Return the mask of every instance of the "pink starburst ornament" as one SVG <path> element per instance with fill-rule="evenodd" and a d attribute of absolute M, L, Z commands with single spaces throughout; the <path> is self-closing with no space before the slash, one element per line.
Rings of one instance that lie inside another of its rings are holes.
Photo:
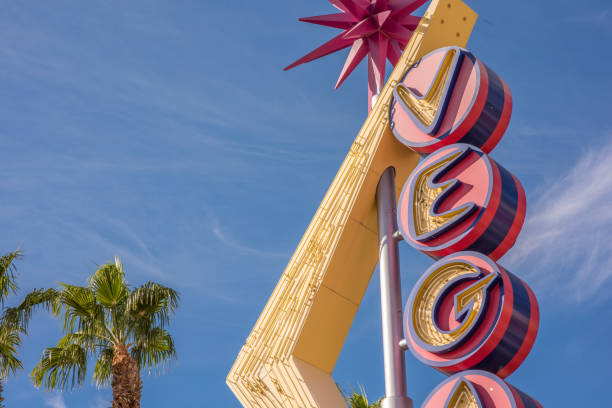
<path fill-rule="evenodd" d="M 373 107 L 373 99 L 382 89 L 385 79 L 385 68 L 387 59 L 395 67 L 403 51 L 420 21 L 420 17 L 411 14 L 428 0 L 328 0 L 342 12 L 333 14 L 302 18 L 300 21 L 342 29 L 342 33 L 322 45 L 285 68 L 287 70 L 346 48 L 351 47 L 345 63 L 335 87 L 337 89 L 367 55 L 368 64 L 368 111 Z"/>

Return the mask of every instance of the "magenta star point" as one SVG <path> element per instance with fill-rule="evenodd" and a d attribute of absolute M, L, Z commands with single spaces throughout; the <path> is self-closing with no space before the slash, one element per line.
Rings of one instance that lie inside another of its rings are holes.
<path fill-rule="evenodd" d="M 340 34 L 285 68 L 287 70 L 346 48 L 351 47 L 347 59 L 334 88 L 338 88 L 366 56 L 368 57 L 368 98 L 370 108 L 372 96 L 380 91 L 384 85 L 386 60 L 395 66 L 421 18 L 411 14 L 428 0 L 328 0 L 342 12 L 333 14 L 302 18 L 300 21 L 337 28 L 343 30 Z"/>

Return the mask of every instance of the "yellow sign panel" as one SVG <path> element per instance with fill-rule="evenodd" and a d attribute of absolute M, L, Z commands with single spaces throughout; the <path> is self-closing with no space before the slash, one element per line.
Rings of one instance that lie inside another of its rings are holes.
<path fill-rule="evenodd" d="M 227 377 L 227 383 L 245 408 L 337 408 L 347 406 L 331 375 L 353 320 L 378 260 L 378 242 L 375 194 L 378 181 L 384 170 L 391 166 L 396 169 L 397 193 L 419 160 L 419 156 L 396 140 L 388 124 L 388 111 L 393 89 L 413 64 L 426 54 L 437 48 L 454 45 L 465 47 L 478 16 L 460 0 L 433 0 L 411 39 L 339 170 L 306 232 Z"/>

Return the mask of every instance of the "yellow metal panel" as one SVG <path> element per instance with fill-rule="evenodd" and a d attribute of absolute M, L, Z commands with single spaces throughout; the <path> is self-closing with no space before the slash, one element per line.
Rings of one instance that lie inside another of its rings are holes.
<path fill-rule="evenodd" d="M 364 225 L 350 218 L 344 227 L 337 246 L 332 254 L 326 273 L 323 278 L 322 286 L 327 288 L 348 300 L 354 305 L 358 307 L 367 288 L 373 271 L 378 260 L 378 253 L 374 251 L 358 251 L 361 248 L 378 246 L 378 238 L 376 232 L 367 229 Z M 371 273 L 358 273 L 363 270 Z"/>
<path fill-rule="evenodd" d="M 294 357 L 290 360 L 302 379 L 304 379 L 304 384 L 308 384 L 313 396 L 313 399 L 316 407 L 346 407 L 346 405 L 341 394 L 338 390 L 336 383 L 332 379 L 330 374 L 325 373 L 310 365 Z"/>
<path fill-rule="evenodd" d="M 378 255 L 375 192 L 379 177 L 388 166 L 396 168 L 397 193 L 417 163 L 419 157 L 394 139 L 388 125 L 388 108 L 393 88 L 418 59 L 437 48 L 454 45 L 465 46 L 476 19 L 476 14 L 460 0 L 433 0 L 364 124 L 269 300 L 228 375 L 227 383 L 245 408 L 338 408 L 346 406 L 330 375 L 372 274 Z"/>
<path fill-rule="evenodd" d="M 435 12 L 430 15 L 425 15 L 428 33 L 435 32 L 435 35 L 429 35 L 424 36 L 421 44 L 422 49 L 427 51 L 422 53 L 419 58 L 434 50 L 442 47 L 454 45 L 455 46 L 466 47 L 468 41 L 478 16 L 474 11 L 461 1 L 441 0 L 433 0 L 428 9 L 435 8 Z"/>
<path fill-rule="evenodd" d="M 293 356 L 327 373 L 331 374 L 350 328 L 353 319 L 359 306 L 322 285 L 316 294 L 306 320 L 300 332 L 300 336 L 293 350 Z"/>

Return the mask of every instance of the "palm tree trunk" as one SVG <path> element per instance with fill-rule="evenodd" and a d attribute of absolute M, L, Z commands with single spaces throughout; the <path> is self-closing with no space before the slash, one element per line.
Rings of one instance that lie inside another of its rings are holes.
<path fill-rule="evenodd" d="M 0 381 L 0 407 L 4 407 L 4 398 L 2 397 L 3 387 L 2 381 Z"/>
<path fill-rule="evenodd" d="M 112 364 L 112 381 L 113 397 L 112 408 L 140 408 L 140 404 L 142 385 L 138 366 L 125 345 L 119 345 L 114 347 L 114 354 Z"/>

